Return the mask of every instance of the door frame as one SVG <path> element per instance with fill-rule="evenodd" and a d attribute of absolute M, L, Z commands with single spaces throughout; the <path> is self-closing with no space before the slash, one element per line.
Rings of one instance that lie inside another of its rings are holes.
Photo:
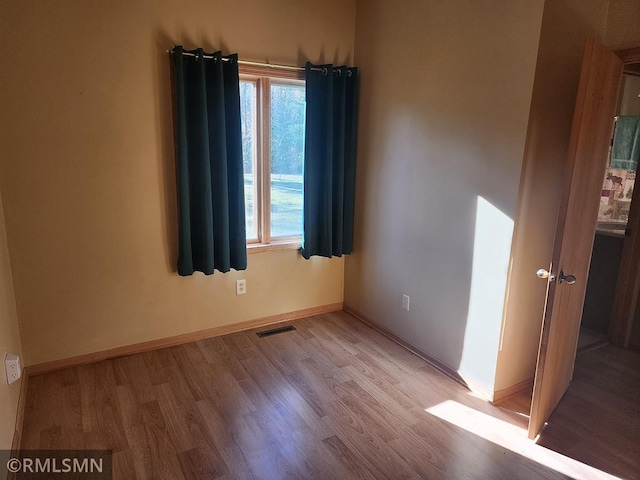
<path fill-rule="evenodd" d="M 640 199 L 635 200 L 632 198 L 627 228 L 616 286 L 613 308 L 611 315 L 608 335 L 610 343 L 615 346 L 625 348 L 629 346 L 633 324 L 637 309 L 640 290 Z M 626 67 L 633 64 L 640 64 L 640 45 L 635 47 L 616 50 L 614 52 L 623 62 L 623 75 L 626 71 Z"/>

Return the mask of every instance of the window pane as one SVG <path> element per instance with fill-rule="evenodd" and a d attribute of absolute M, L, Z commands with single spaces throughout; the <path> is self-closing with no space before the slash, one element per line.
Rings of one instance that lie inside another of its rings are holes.
<path fill-rule="evenodd" d="M 243 160 L 245 199 L 246 229 L 247 240 L 257 239 L 257 210 L 256 206 L 257 192 L 257 187 L 255 179 L 256 145 L 257 138 L 256 131 L 256 85 L 254 82 L 240 81 L 240 88 Z"/>
<path fill-rule="evenodd" d="M 303 85 L 272 84 L 270 93 L 271 99 L 271 149 L 271 237 L 297 236 L 302 234 L 303 190 L 302 172 L 304 153 L 305 108 L 305 89 Z"/>

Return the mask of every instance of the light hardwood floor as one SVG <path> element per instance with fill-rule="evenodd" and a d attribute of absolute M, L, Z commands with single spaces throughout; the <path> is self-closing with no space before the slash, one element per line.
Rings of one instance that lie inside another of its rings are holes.
<path fill-rule="evenodd" d="M 539 438 L 539 444 L 621 478 L 640 479 L 640 352 L 621 349 L 607 345 L 602 347 L 578 353 L 572 382 Z"/>
<path fill-rule="evenodd" d="M 514 401 L 510 409 L 494 407 L 409 352 L 342 311 L 290 322 L 298 330 L 260 339 L 253 330 L 119 358 L 31 377 L 29 382 L 21 448 L 27 449 L 113 449 L 115 479 L 167 478 L 361 479 L 554 478 L 611 478 L 601 472 L 530 442 L 526 437 L 527 416 Z"/>

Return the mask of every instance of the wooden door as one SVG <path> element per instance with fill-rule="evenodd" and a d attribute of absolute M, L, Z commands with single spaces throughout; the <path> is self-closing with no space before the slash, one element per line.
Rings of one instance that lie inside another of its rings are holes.
<path fill-rule="evenodd" d="M 562 196 L 551 263 L 549 269 L 547 295 L 534 386 L 529 427 L 529 438 L 535 438 L 567 389 L 572 377 L 587 280 L 595 231 L 600 194 L 602 187 L 622 70 L 622 61 L 612 52 L 593 40 L 589 40 L 586 46 L 575 109 Z M 574 285 L 561 278 L 561 272 L 576 277 Z M 539 195 L 545 195 L 543 188 Z"/>

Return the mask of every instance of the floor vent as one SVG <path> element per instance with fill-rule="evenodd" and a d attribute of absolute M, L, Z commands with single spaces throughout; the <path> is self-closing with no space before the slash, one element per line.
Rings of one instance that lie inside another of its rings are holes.
<path fill-rule="evenodd" d="M 287 326 L 280 327 L 273 329 L 264 331 L 256 333 L 258 337 L 262 338 L 270 336 L 287 332 L 296 330 L 294 326 L 289 325 Z"/>

